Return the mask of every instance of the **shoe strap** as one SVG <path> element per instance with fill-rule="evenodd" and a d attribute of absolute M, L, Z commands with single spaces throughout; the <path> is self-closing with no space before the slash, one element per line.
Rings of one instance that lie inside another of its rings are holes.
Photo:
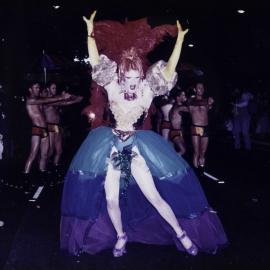
<path fill-rule="evenodd" d="M 125 232 L 124 234 L 119 236 L 120 235 L 117 235 L 117 239 L 120 240 L 124 240 L 128 237 L 127 236 Z"/>
<path fill-rule="evenodd" d="M 182 240 L 187 236 L 185 231 L 183 231 L 181 236 L 177 236 L 178 239 L 181 240 Z"/>

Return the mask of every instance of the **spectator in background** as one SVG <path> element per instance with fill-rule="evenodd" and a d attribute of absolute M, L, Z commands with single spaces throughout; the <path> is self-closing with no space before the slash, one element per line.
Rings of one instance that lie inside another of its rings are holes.
<path fill-rule="evenodd" d="M 239 88 L 235 88 L 234 93 L 235 99 L 232 103 L 233 107 L 233 128 L 234 144 L 234 148 L 236 149 L 240 149 L 241 145 L 240 140 L 241 133 L 242 134 L 244 143 L 244 147 L 247 151 L 251 149 L 250 133 L 250 124 L 251 116 L 249 110 L 249 104 L 253 96 L 248 90 L 241 91 Z"/>
<path fill-rule="evenodd" d="M 261 140 L 267 139 L 270 133 L 270 102 L 269 97 L 267 91 L 263 91 L 263 92 L 258 94 L 256 98 L 258 106 L 257 105 L 258 108 L 256 114 L 256 118 L 255 129 L 256 137 L 259 139 L 263 139 Z"/>

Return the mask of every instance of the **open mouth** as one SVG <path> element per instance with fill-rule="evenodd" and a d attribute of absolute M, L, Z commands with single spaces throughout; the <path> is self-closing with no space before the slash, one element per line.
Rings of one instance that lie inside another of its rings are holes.
<path fill-rule="evenodd" d="M 135 90 L 136 89 L 136 85 L 130 85 L 130 90 Z"/>

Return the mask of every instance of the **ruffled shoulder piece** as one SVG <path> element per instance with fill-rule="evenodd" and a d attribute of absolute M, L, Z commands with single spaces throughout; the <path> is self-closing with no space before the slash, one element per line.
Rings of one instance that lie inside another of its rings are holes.
<path fill-rule="evenodd" d="M 92 74 L 92 79 L 99 85 L 103 87 L 104 87 L 114 80 L 117 80 L 117 74 L 116 72 L 117 68 L 117 63 L 111 60 L 105 55 L 101 54 L 99 58 L 99 64 L 93 67 Z"/>
<path fill-rule="evenodd" d="M 175 85 L 177 81 L 178 76 L 176 72 L 175 72 L 170 81 L 167 81 L 164 77 L 162 73 L 162 71 L 165 67 L 167 63 L 162 60 L 161 60 L 151 66 L 147 71 L 146 76 L 146 80 L 149 85 L 150 88 L 153 92 L 155 96 L 164 95 L 168 93 Z"/>

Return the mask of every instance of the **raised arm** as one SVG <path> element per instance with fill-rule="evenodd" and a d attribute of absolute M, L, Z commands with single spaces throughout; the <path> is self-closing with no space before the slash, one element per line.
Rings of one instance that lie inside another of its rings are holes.
<path fill-rule="evenodd" d="M 99 63 L 99 54 L 95 40 L 94 35 L 94 20 L 96 13 L 96 11 L 95 11 L 90 15 L 90 19 L 87 19 L 87 18 L 83 16 L 83 20 L 84 20 L 87 26 L 87 33 L 88 31 L 87 38 L 87 42 L 89 58 L 90 63 L 92 67 L 93 67 Z"/>
<path fill-rule="evenodd" d="M 72 96 L 68 93 L 63 92 L 62 94 L 54 97 L 38 98 L 27 98 L 27 102 L 26 100 L 27 105 L 40 105 L 52 103 L 66 100 L 70 98 Z"/>
<path fill-rule="evenodd" d="M 168 82 L 172 77 L 174 73 L 178 62 L 180 57 L 181 52 L 185 34 L 188 32 L 188 29 L 184 30 L 186 31 L 183 31 L 181 26 L 178 20 L 177 19 L 176 23 L 178 31 L 177 39 L 172 53 L 169 59 L 167 64 L 162 73 Z"/>
<path fill-rule="evenodd" d="M 54 103 L 48 104 L 51 106 L 66 106 L 81 102 L 83 98 L 84 97 L 80 96 L 71 95 L 71 96 L 68 100 L 60 101 Z"/>
<path fill-rule="evenodd" d="M 190 107 L 186 106 L 182 105 L 184 106 L 179 106 L 178 108 L 178 112 L 189 112 L 189 108 Z"/>

